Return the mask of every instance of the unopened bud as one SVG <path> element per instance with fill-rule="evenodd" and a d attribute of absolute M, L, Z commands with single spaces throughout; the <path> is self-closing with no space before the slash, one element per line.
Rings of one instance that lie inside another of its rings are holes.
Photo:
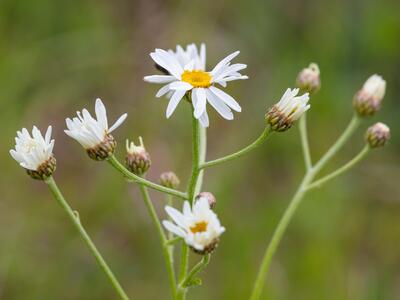
<path fill-rule="evenodd" d="M 111 134 L 106 134 L 104 137 L 103 141 L 101 142 L 97 145 L 95 147 L 86 149 L 86 151 L 89 157 L 94 160 L 98 161 L 102 161 L 110 157 L 114 153 L 116 146 L 116 142 L 114 138 Z"/>
<path fill-rule="evenodd" d="M 378 122 L 367 129 L 366 136 L 366 140 L 371 148 L 374 148 L 383 147 L 387 142 L 390 138 L 390 128 L 386 125 L 384 123 Z"/>
<path fill-rule="evenodd" d="M 195 200 L 197 201 L 201 199 L 202 198 L 206 198 L 208 202 L 211 209 L 213 209 L 215 207 L 216 203 L 216 199 L 214 195 L 212 193 L 208 192 L 201 192 L 196 196 Z"/>
<path fill-rule="evenodd" d="M 270 127 L 274 131 L 282 132 L 288 130 L 292 126 L 294 122 L 302 116 L 304 112 L 308 110 L 311 107 L 308 103 L 310 94 L 306 93 L 300 96 L 296 96 L 299 92 L 298 88 L 292 90 L 288 88 L 278 103 L 273 106 L 266 114 L 265 118 Z"/>
<path fill-rule="evenodd" d="M 54 156 L 55 155 L 51 155 L 48 160 L 47 160 L 40 165 L 38 167 L 36 170 L 26 169 L 27 173 L 28 174 L 34 179 L 40 180 L 44 180 L 50 177 L 54 172 L 56 168 L 56 160 Z"/>
<path fill-rule="evenodd" d="M 303 69 L 298 75 L 296 80 L 296 84 L 298 88 L 305 92 L 310 92 L 308 93 L 312 94 L 316 92 L 320 89 L 321 84 L 320 77 L 320 71 L 318 65 L 314 63 L 310 63 L 309 67 Z"/>
<path fill-rule="evenodd" d="M 126 157 L 126 165 L 129 170 L 135 174 L 139 176 L 145 174 L 151 165 L 151 161 L 149 153 L 146 150 L 144 146 L 143 141 L 141 137 L 139 137 L 140 144 L 138 146 L 133 143 L 126 140 L 126 148 L 127 152 Z"/>
<path fill-rule="evenodd" d="M 361 90 L 358 91 L 354 97 L 353 104 L 354 108 L 360 116 L 371 116 L 375 114 L 380 109 L 383 98 L 385 94 L 386 84 L 385 80 L 380 76 L 375 74 L 370 77 L 364 84 Z"/>
<path fill-rule="evenodd" d="M 180 181 L 176 174 L 174 172 L 170 171 L 166 172 L 165 172 L 160 175 L 160 182 L 162 186 L 169 188 L 174 189 L 178 188 Z"/>

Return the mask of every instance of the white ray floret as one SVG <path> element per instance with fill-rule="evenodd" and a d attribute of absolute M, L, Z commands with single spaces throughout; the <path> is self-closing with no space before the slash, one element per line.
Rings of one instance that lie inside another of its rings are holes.
<path fill-rule="evenodd" d="M 288 88 L 278 103 L 275 105 L 281 114 L 288 119 L 295 121 L 300 118 L 302 114 L 310 108 L 310 104 L 308 104 L 309 98 L 309 93 L 306 93 L 300 96 L 296 96 L 299 92 L 299 88 L 292 89 Z"/>
<path fill-rule="evenodd" d="M 163 224 L 166 229 L 178 236 L 183 238 L 188 245 L 200 252 L 206 250 L 217 242 L 218 242 L 219 236 L 226 230 L 221 224 L 216 214 L 211 209 L 207 198 L 203 197 L 194 203 L 193 207 L 191 209 L 189 202 L 185 200 L 183 207 L 183 213 L 172 207 L 168 206 L 164 208 L 173 221 L 173 222 L 164 220 Z"/>
<path fill-rule="evenodd" d="M 166 84 L 157 92 L 156 97 L 160 97 L 166 95 L 170 98 L 166 113 L 167 119 L 171 116 L 182 99 L 188 93 L 190 93 L 193 107 L 194 107 L 194 117 L 198 119 L 203 127 L 209 127 L 209 122 L 207 111 L 207 103 L 211 105 L 222 117 L 228 120 L 233 120 L 233 116 L 232 110 L 239 112 L 241 111 L 241 107 L 234 98 L 215 86 L 217 84 L 225 87 L 229 81 L 247 79 L 248 77 L 238 72 L 248 67 L 244 64 L 231 64 L 231 62 L 239 53 L 239 51 L 234 52 L 222 60 L 208 73 L 205 68 L 206 60 L 206 46 L 202 44 L 199 51 L 194 44 L 190 44 L 184 49 L 178 45 L 175 52 L 171 50 L 167 51 L 160 49 L 156 49 L 150 55 L 153 60 L 169 74 L 167 75 L 157 75 L 145 76 L 144 80 L 148 82 L 155 83 Z"/>
<path fill-rule="evenodd" d="M 105 140 L 106 136 L 122 124 L 127 117 L 126 113 L 121 116 L 109 129 L 108 122 L 107 118 L 106 109 L 100 98 L 96 99 L 95 108 L 96 119 L 91 116 L 87 109 L 83 109 L 82 112 L 78 111 L 77 116 L 71 119 L 69 118 L 66 119 L 67 130 L 64 130 L 67 135 L 73 138 L 79 142 L 85 149 L 90 149 L 95 147 L 101 143 Z"/>
<path fill-rule="evenodd" d="M 36 171 L 40 166 L 48 161 L 52 157 L 53 153 L 52 153 L 54 146 L 54 140 L 51 139 L 52 128 L 53 127 L 49 126 L 44 137 L 36 126 L 33 126 L 32 136 L 25 127 L 21 131 L 17 131 L 17 136 L 15 139 L 16 144 L 14 149 L 10 150 L 11 156 L 24 168 L 30 170 Z"/>
<path fill-rule="evenodd" d="M 385 94 L 386 86 L 386 81 L 380 76 L 376 74 L 375 74 L 371 76 L 370 76 L 364 84 L 362 90 L 365 93 L 370 96 L 370 97 L 375 98 L 378 100 L 382 100 Z"/>

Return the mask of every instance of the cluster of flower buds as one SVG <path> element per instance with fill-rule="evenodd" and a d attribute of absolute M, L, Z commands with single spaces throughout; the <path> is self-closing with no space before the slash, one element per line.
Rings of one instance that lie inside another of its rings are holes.
<path fill-rule="evenodd" d="M 355 109 L 358 114 L 363 117 L 370 116 L 374 115 L 380 109 L 383 98 L 385 94 L 386 84 L 385 80 L 380 76 L 375 74 L 368 78 L 368 79 L 364 84 L 362 88 L 358 91 L 354 97 L 353 104 Z"/>
<path fill-rule="evenodd" d="M 135 174 L 141 176 L 147 172 L 151 165 L 151 161 L 149 153 L 146 150 L 144 146 L 143 141 L 141 137 L 139 137 L 140 144 L 136 145 L 132 142 L 126 141 L 126 148 L 127 152 L 126 157 L 126 165 L 129 170 Z"/>

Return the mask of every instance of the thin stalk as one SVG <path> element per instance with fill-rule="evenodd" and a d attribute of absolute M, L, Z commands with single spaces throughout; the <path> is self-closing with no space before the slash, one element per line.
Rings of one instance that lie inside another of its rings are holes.
<path fill-rule="evenodd" d="M 187 195 L 189 200 L 192 205 L 195 198 L 196 193 L 201 190 L 202 180 L 199 180 L 200 174 L 200 164 L 205 160 L 206 154 L 206 138 L 205 129 L 202 129 L 197 119 L 196 120 L 192 114 L 192 168 L 191 177 L 188 184 L 187 191 Z M 182 243 L 181 257 L 181 261 L 179 277 L 179 282 L 182 282 L 187 276 L 189 261 L 189 250 L 188 246 L 184 243 Z M 177 293 L 177 300 L 184 300 L 186 297 L 187 289 L 179 286 Z"/>
<path fill-rule="evenodd" d="M 138 183 L 138 184 L 143 185 L 161 192 L 175 196 L 179 198 L 186 199 L 188 199 L 187 194 L 183 192 L 178 191 L 174 189 L 168 188 L 152 182 L 141 177 L 129 171 L 124 165 L 120 163 L 114 155 L 113 155 L 108 158 L 108 161 L 112 166 L 126 177 L 131 180 Z"/>
<path fill-rule="evenodd" d="M 320 187 L 325 183 L 330 180 L 331 180 L 347 171 L 354 166 L 359 162 L 369 153 L 370 149 L 370 148 L 367 144 L 355 157 L 343 166 L 331 173 L 320 179 L 315 181 L 308 185 L 307 190 L 307 191 L 316 188 Z"/>
<path fill-rule="evenodd" d="M 53 177 L 49 177 L 45 181 L 49 187 L 53 195 L 60 205 L 64 210 L 84 241 L 95 258 L 100 267 L 106 275 L 112 285 L 117 293 L 120 299 L 125 300 L 129 300 L 127 295 L 121 286 L 111 270 L 103 258 L 93 242 L 82 225 L 78 215 L 71 208 L 63 196 L 61 192 L 55 182 Z"/>
<path fill-rule="evenodd" d="M 307 116 L 305 112 L 301 118 L 300 117 L 299 126 L 300 134 L 302 146 L 304 159 L 306 167 L 307 170 L 311 169 L 312 165 L 312 162 L 310 152 L 308 137 L 307 128 Z"/>
<path fill-rule="evenodd" d="M 217 165 L 234 159 L 246 154 L 260 145 L 265 142 L 272 132 L 273 131 L 269 128 L 271 127 L 266 127 L 262 133 L 253 143 L 242 149 L 236 152 L 226 156 L 210 161 L 203 163 L 200 165 L 200 169 L 202 169 Z"/>
<path fill-rule="evenodd" d="M 161 224 L 151 200 L 148 190 L 144 185 L 140 185 L 140 190 L 142 194 L 144 201 L 150 216 L 157 230 L 160 240 L 167 269 L 172 295 L 172 299 L 176 299 L 176 283 L 172 257 L 171 253 L 168 248 L 167 241 L 164 231 Z"/>
<path fill-rule="evenodd" d="M 180 284 L 180 286 L 185 287 L 188 285 L 193 278 L 207 266 L 210 260 L 210 254 L 205 254 L 207 255 L 204 255 L 201 261 L 194 266 L 187 276 Z"/>
<path fill-rule="evenodd" d="M 174 237 L 173 233 L 169 231 L 168 230 L 167 239 L 168 239 L 167 243 L 169 246 L 169 251 L 172 262 L 173 265 L 174 255 L 174 244 L 169 242 L 172 241 Z M 173 198 L 171 195 L 167 194 L 166 197 L 166 202 L 168 206 L 172 207 L 173 205 Z M 169 215 L 167 220 L 172 221 L 172 219 Z"/>
<path fill-rule="evenodd" d="M 272 259 L 289 224 L 293 216 L 302 200 L 303 199 L 309 185 L 318 173 L 341 148 L 351 136 L 357 128 L 359 124 L 359 119 L 355 114 L 349 124 L 342 134 L 315 166 L 307 170 L 305 175 L 278 224 L 267 247 L 258 272 L 251 295 L 250 300 L 259 300 Z"/>

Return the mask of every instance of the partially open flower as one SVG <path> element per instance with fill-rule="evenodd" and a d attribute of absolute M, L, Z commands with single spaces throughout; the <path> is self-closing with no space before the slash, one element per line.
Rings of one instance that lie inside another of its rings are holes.
<path fill-rule="evenodd" d="M 364 84 L 361 90 L 360 89 L 354 97 L 353 104 L 355 109 L 360 116 L 371 116 L 375 114 L 380 109 L 383 98 L 385 94 L 386 84 L 385 80 L 380 76 L 375 74 L 368 78 L 368 79 Z"/>
<path fill-rule="evenodd" d="M 15 149 L 10 150 L 11 156 L 19 163 L 21 167 L 25 168 L 30 176 L 35 179 L 44 180 L 52 175 L 56 167 L 56 160 L 52 152 L 54 147 L 54 140 L 51 140 L 52 127 L 49 126 L 44 137 L 35 125 L 32 130 L 32 137 L 25 127 L 21 131 L 17 131 L 17 136 L 15 139 L 16 142 Z"/>
<path fill-rule="evenodd" d="M 208 192 L 201 192 L 196 196 L 195 200 L 198 201 L 203 198 L 207 199 L 208 202 L 211 209 L 214 209 L 216 204 L 216 199 L 214 195 L 212 193 Z"/>
<path fill-rule="evenodd" d="M 374 148 L 383 147 L 387 142 L 390 138 L 390 128 L 386 125 L 384 123 L 378 122 L 367 129 L 366 136 L 366 140 L 371 148 Z"/>
<path fill-rule="evenodd" d="M 104 160 L 113 154 L 116 146 L 116 141 L 110 133 L 115 129 L 120 126 L 127 117 L 126 113 L 121 116 L 109 129 L 108 122 L 106 113 L 106 109 L 101 99 L 97 99 L 95 106 L 96 120 L 91 116 L 87 109 L 83 109 L 82 112 L 77 111 L 77 116 L 72 119 L 68 118 L 66 120 L 68 130 L 64 130 L 66 134 L 78 141 L 86 150 L 90 158 L 99 161 Z"/>
<path fill-rule="evenodd" d="M 308 92 L 312 94 L 316 92 L 320 89 L 321 84 L 320 77 L 320 71 L 318 65 L 314 63 L 310 63 L 309 67 L 303 69 L 298 75 L 296 82 L 297 87 L 298 87 L 302 90 L 300 91 Z"/>
<path fill-rule="evenodd" d="M 191 209 L 189 202 L 185 200 L 183 207 L 183 214 L 174 208 L 169 206 L 165 207 L 167 213 L 175 223 L 163 220 L 163 224 L 166 229 L 180 237 L 182 237 L 185 241 L 192 249 L 195 253 L 202 254 L 211 253 L 218 245 L 220 235 L 226 230 L 222 227 L 217 216 L 210 208 L 209 202 L 206 198 L 202 198 L 195 202 Z"/>
<path fill-rule="evenodd" d="M 288 88 L 282 97 L 280 101 L 271 108 L 267 113 L 265 117 L 267 122 L 271 127 L 271 129 L 275 131 L 282 132 L 288 130 L 293 124 L 296 120 L 300 118 L 302 114 L 310 108 L 310 105 L 308 104 L 309 98 L 308 92 L 300 96 L 296 96 L 299 92 L 298 88 L 292 90 Z"/>
<path fill-rule="evenodd" d="M 160 183 L 162 186 L 174 189 L 178 188 L 180 181 L 176 174 L 174 172 L 170 171 L 166 172 L 165 172 L 160 175 Z"/>
<path fill-rule="evenodd" d="M 136 145 L 132 142 L 126 141 L 126 148 L 127 152 L 126 157 L 126 165 L 130 171 L 139 176 L 145 174 L 151 165 L 151 161 L 149 153 L 146 150 L 144 146 L 143 141 L 141 137 L 139 138 L 140 145 Z"/>

